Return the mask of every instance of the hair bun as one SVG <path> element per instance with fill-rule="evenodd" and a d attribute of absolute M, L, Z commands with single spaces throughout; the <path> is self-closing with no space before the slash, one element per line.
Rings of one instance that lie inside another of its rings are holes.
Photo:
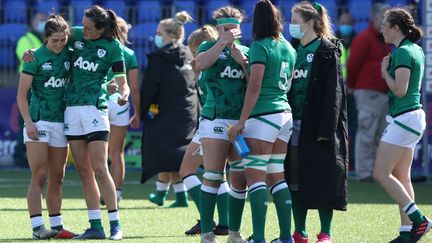
<path fill-rule="evenodd" d="M 187 22 L 191 22 L 193 20 L 191 16 L 185 11 L 181 11 L 181 12 L 176 13 L 174 20 L 177 24 L 183 25 Z"/>

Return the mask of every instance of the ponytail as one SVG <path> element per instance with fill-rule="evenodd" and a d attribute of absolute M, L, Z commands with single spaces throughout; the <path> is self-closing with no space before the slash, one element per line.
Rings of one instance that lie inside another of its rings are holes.
<path fill-rule="evenodd" d="M 416 25 L 414 19 L 410 13 L 406 10 L 402 8 L 392 8 L 394 9 L 390 9 L 385 12 L 385 19 L 389 24 L 392 27 L 396 25 L 398 26 L 404 36 L 405 36 L 412 42 L 416 42 L 420 40 L 423 36 L 423 31 L 417 26 Z"/>
<path fill-rule="evenodd" d="M 122 43 L 123 43 L 127 42 L 127 40 L 123 35 L 117 21 L 117 17 L 118 18 L 114 11 L 110 9 L 105 10 L 107 11 L 110 20 L 109 22 L 110 26 L 109 30 L 107 27 L 106 32 L 107 32 L 106 34 L 110 37 L 114 37 L 120 41 Z"/>
<path fill-rule="evenodd" d="M 124 37 L 121 33 L 121 31 L 117 23 L 117 17 L 114 11 L 105 9 L 97 5 L 95 5 L 86 10 L 84 14 L 85 17 L 91 19 L 94 23 L 97 30 L 103 30 L 101 37 L 107 39 L 113 39 L 115 38 L 122 42 L 126 41 Z"/>

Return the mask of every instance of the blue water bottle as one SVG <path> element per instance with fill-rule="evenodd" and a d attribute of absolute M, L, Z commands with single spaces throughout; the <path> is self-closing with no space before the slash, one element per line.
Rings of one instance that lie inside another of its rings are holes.
<path fill-rule="evenodd" d="M 250 154 L 250 150 L 246 142 L 245 141 L 244 137 L 240 134 L 238 134 L 233 142 L 233 144 L 236 150 L 240 157 L 244 158 Z"/>

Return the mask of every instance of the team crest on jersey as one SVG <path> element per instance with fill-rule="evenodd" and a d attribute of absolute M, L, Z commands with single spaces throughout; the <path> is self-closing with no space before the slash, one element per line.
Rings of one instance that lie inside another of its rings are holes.
<path fill-rule="evenodd" d="M 221 59 L 226 60 L 227 58 L 227 53 L 223 52 L 221 52 L 218 58 L 219 59 Z"/>
<path fill-rule="evenodd" d="M 51 62 L 47 62 L 42 65 L 42 70 L 46 70 L 44 71 L 49 70 L 53 70 L 52 63 Z"/>
<path fill-rule="evenodd" d="M 308 54 L 306 60 L 307 58 L 307 62 L 309 62 L 309 63 L 313 61 L 314 55 L 315 54 L 310 53 L 312 54 Z"/>
<path fill-rule="evenodd" d="M 70 62 L 64 62 L 64 66 L 67 71 L 71 70 L 70 69 Z"/>
<path fill-rule="evenodd" d="M 99 58 L 103 58 L 106 54 L 106 50 L 102 49 L 98 49 L 97 54 Z"/>
<path fill-rule="evenodd" d="M 81 49 L 79 50 L 83 49 L 84 43 L 80 41 L 75 41 L 74 46 L 76 49 Z"/>

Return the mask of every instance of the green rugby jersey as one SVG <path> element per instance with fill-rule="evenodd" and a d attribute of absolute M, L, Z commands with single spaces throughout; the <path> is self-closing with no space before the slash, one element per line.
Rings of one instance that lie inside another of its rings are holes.
<path fill-rule="evenodd" d="M 246 87 L 246 81 L 242 66 L 235 61 L 231 56 L 231 48 L 225 48 L 216 61 L 211 67 L 203 71 L 205 78 L 205 82 L 207 89 L 207 96 L 201 115 L 204 117 L 212 120 L 217 118 L 222 119 L 239 119 L 243 105 Z M 205 41 L 198 47 L 198 53 L 206 51 L 212 47 L 218 41 Z M 235 44 L 246 56 L 250 48 L 239 44 Z"/>
<path fill-rule="evenodd" d="M 135 52 L 131 49 L 125 46 L 122 46 L 122 50 L 124 57 L 125 61 L 125 65 L 126 73 L 131 70 L 134 69 L 138 68 L 138 63 L 137 58 Z M 108 82 L 112 80 L 114 78 L 114 74 L 112 70 L 113 69 L 110 69 L 107 76 L 107 80 Z M 111 94 L 107 93 L 107 100 Z"/>
<path fill-rule="evenodd" d="M 424 70 L 425 56 L 421 47 L 407 39 L 404 39 L 396 50 L 392 54 L 390 64 L 388 69 L 391 76 L 395 78 L 396 69 L 402 67 L 410 69 L 410 77 L 407 91 L 405 97 L 398 97 L 389 90 L 389 114 L 392 116 L 414 109 L 421 108 L 420 97 L 421 82 L 424 74 Z"/>
<path fill-rule="evenodd" d="M 23 62 L 23 68 L 22 72 L 33 76 L 33 79 L 31 87 L 31 95 L 29 111 L 32 121 L 36 122 L 40 120 L 52 122 L 64 122 L 65 98 L 65 86 L 69 79 L 71 64 L 71 50 L 66 46 L 60 54 L 52 53 L 44 44 L 34 52 L 35 61 L 27 63 Z"/>
<path fill-rule="evenodd" d="M 197 84 L 199 95 L 200 103 L 203 108 L 206 101 L 207 94 L 207 90 L 205 80 L 205 76 L 203 72 L 200 72 L 199 76 L 198 77 Z"/>
<path fill-rule="evenodd" d="M 117 39 L 109 40 L 103 38 L 88 41 L 84 39 L 82 27 L 73 27 L 73 35 L 70 44 L 74 51 L 72 61 L 72 71 L 70 83 L 66 89 L 66 106 L 73 106 L 93 105 L 100 109 L 106 109 L 107 105 L 106 103 L 107 99 L 105 90 L 103 86 L 107 81 L 107 75 L 113 64 L 124 63 L 124 59 L 122 49 L 122 45 Z M 124 64 L 122 70 L 118 73 L 114 73 L 114 75 L 120 74 L 124 74 Z"/>
<path fill-rule="evenodd" d="M 261 40 L 253 42 L 250 48 L 249 55 L 249 62 L 251 66 L 254 64 L 261 64 L 265 65 L 265 69 L 262 81 L 261 90 L 256 104 L 251 114 L 252 117 L 261 115 L 274 113 L 280 111 L 291 111 L 289 103 L 288 105 L 287 93 L 291 86 L 291 77 L 294 67 L 296 59 L 296 52 L 289 42 L 281 35 L 279 39 L 275 40 L 271 38 L 265 38 Z"/>
<path fill-rule="evenodd" d="M 307 94 L 307 90 L 309 82 L 313 58 L 316 51 L 321 43 L 321 39 L 316 38 L 304 46 L 299 44 L 297 48 L 297 56 L 295 64 L 294 77 L 293 77 L 291 90 L 293 99 L 290 102 L 292 110 L 293 120 L 301 120 L 303 113 L 303 109 L 305 102 Z"/>

